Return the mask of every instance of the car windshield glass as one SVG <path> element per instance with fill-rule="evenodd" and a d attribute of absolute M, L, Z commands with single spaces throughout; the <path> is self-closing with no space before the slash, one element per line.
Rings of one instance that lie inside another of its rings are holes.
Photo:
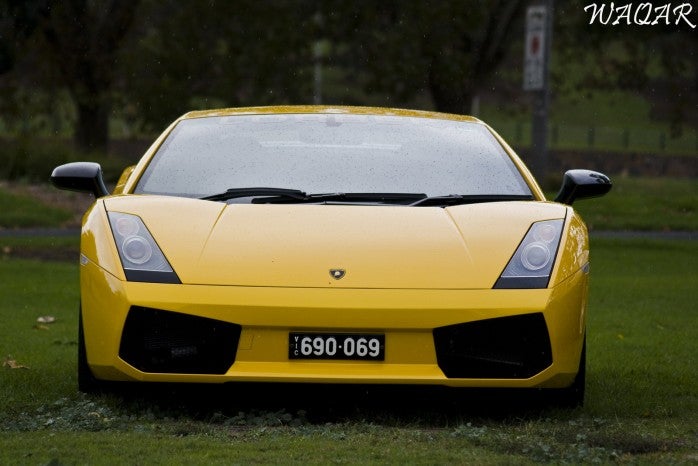
<path fill-rule="evenodd" d="M 488 129 L 480 123 L 423 118 L 376 115 L 316 114 L 280 114 L 276 115 L 234 115 L 184 120 L 178 123 L 154 156 L 135 189 L 136 193 L 159 194 L 192 197 L 203 197 L 225 192 L 231 188 L 266 187 L 299 190 L 306 193 L 423 193 L 428 196 L 458 195 L 497 195 L 530 196 L 531 192 L 512 161 Z M 252 202 L 248 197 L 240 202 Z"/>

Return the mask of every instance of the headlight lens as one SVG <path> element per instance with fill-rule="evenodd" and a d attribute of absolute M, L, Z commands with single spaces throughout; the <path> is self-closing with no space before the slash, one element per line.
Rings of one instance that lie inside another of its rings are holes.
<path fill-rule="evenodd" d="M 113 213 L 115 220 L 112 222 L 115 232 L 124 237 L 128 237 L 137 234 L 139 229 L 139 218 L 129 215 Z"/>
<path fill-rule="evenodd" d="M 153 249 L 143 237 L 137 236 L 130 236 L 125 239 L 122 245 L 122 252 L 125 259 L 134 264 L 139 265 L 145 264 L 152 257 Z"/>
<path fill-rule="evenodd" d="M 131 281 L 165 283 L 181 283 L 179 279 L 143 222 L 138 216 L 116 212 L 108 212 L 108 216 L 118 251 L 127 280 Z"/>
<path fill-rule="evenodd" d="M 532 225 L 493 288 L 543 288 L 547 287 L 561 237 L 564 219 L 537 222 Z"/>
<path fill-rule="evenodd" d="M 536 242 L 527 245 L 522 252 L 521 257 L 521 262 L 525 269 L 532 271 L 537 271 L 544 267 L 549 263 L 551 255 L 550 251 L 543 244 Z"/>

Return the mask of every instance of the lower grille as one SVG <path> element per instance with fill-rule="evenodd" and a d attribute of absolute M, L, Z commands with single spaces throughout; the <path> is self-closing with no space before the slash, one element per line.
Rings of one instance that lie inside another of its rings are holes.
<path fill-rule="evenodd" d="M 121 339 L 119 355 L 124 361 L 143 372 L 164 373 L 224 374 L 234 362 L 242 326 L 236 324 L 205 318 L 161 310 L 132 306 L 127 317 Z"/>
<path fill-rule="evenodd" d="M 552 351 L 545 319 L 542 313 L 530 314 L 484 320 L 447 326 L 434 329 L 433 333 L 438 364 L 447 378 L 508 378 L 517 379 L 528 378 L 540 372 L 552 364 Z"/>

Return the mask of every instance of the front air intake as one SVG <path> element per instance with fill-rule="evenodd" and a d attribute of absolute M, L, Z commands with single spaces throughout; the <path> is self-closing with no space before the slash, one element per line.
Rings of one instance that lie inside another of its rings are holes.
<path fill-rule="evenodd" d="M 552 351 L 545 319 L 542 313 L 520 315 L 490 319 L 447 326 L 434 329 L 433 333 L 438 365 L 447 378 L 487 378 L 500 379 L 504 378 L 517 379 L 528 378 L 540 372 L 552 364 Z"/>
<path fill-rule="evenodd" d="M 142 307 L 132 307 L 126 319 L 120 345 L 119 356 L 127 363 L 144 372 L 158 373 L 197 374 L 224 374 L 234 362 L 242 326 L 236 324 L 184 314 Z"/>

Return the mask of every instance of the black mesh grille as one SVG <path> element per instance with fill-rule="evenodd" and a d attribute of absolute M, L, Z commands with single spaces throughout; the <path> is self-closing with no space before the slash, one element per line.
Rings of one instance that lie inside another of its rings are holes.
<path fill-rule="evenodd" d="M 433 332 L 438 364 L 447 378 L 528 378 L 540 372 L 552 364 L 552 354 L 550 341 L 543 313 L 523 315 L 490 319 L 436 328 Z"/>
<path fill-rule="evenodd" d="M 119 355 L 127 363 L 144 372 L 165 373 L 224 374 L 234 362 L 241 330 L 239 325 L 216 320 L 172 312 L 140 307 L 132 307 L 127 317 L 121 339 Z"/>

